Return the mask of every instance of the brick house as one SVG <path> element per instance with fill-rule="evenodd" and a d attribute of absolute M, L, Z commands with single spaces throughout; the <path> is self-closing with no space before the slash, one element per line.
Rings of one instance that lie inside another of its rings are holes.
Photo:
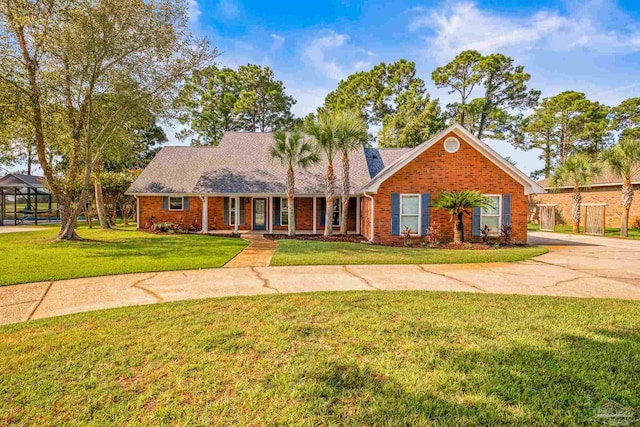
<path fill-rule="evenodd" d="M 622 194 L 622 180 L 606 168 L 588 187 L 581 189 L 582 200 L 583 204 L 592 203 L 603 203 L 607 205 L 605 209 L 605 227 L 620 227 L 623 208 L 621 204 Z M 572 194 L 574 189 L 570 186 L 562 186 L 557 188 L 553 186 L 550 179 L 544 179 L 537 183 L 548 192 L 544 194 L 533 194 L 530 198 L 530 222 L 539 223 L 537 204 L 556 204 L 556 224 L 571 224 Z M 629 228 L 640 228 L 640 204 L 636 202 L 631 205 L 629 216 Z M 631 178 L 632 187 L 636 191 L 640 191 L 640 172 L 636 172 Z M 585 218 L 585 207 L 582 207 L 582 218 Z"/>
<path fill-rule="evenodd" d="M 454 237 L 448 213 L 430 208 L 430 202 L 442 191 L 477 190 L 492 197 L 497 208 L 487 211 L 475 209 L 472 216 L 465 219 L 465 239 L 479 237 L 481 224 L 488 224 L 496 234 L 501 224 L 512 224 L 515 241 L 526 241 L 528 196 L 545 191 L 541 187 L 457 123 L 415 148 L 386 149 L 366 148 L 354 151 L 350 157 L 350 168 L 352 195 L 349 206 L 348 231 L 360 234 L 372 242 L 388 243 L 399 240 L 402 226 L 410 226 L 417 240 L 424 236 L 429 225 L 436 224 L 446 241 Z M 183 218 L 187 224 L 200 223 L 204 232 L 253 230 L 271 233 L 286 230 L 289 216 L 286 195 L 286 168 L 269 158 L 268 151 L 272 143 L 272 134 L 227 132 L 218 147 L 164 147 L 127 191 L 137 199 L 139 229 L 152 216 L 158 221 L 177 221 Z M 324 196 L 324 179 L 327 163 L 322 161 L 308 169 L 296 171 L 296 187 L 295 210 L 297 231 L 304 233 L 321 233 L 325 227 L 326 202 Z M 332 209 L 332 227 L 339 230 L 342 205 L 337 197 Z M 340 178 L 342 173 L 340 161 L 335 161 L 336 175 Z"/>

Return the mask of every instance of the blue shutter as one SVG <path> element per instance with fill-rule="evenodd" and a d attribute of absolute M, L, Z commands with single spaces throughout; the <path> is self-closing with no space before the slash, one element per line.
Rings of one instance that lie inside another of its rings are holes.
<path fill-rule="evenodd" d="M 481 234 L 481 208 L 477 207 L 473 207 L 472 226 L 472 235 L 475 236 L 480 236 Z"/>
<path fill-rule="evenodd" d="M 229 225 L 229 199 L 228 197 L 224 197 L 223 210 L 223 225 Z"/>
<path fill-rule="evenodd" d="M 165 211 L 169 209 L 169 197 L 162 197 L 162 210 L 166 210 Z"/>
<path fill-rule="evenodd" d="M 189 211 L 189 197 L 183 197 L 183 210 L 185 211 Z"/>
<path fill-rule="evenodd" d="M 391 217 L 392 221 L 391 226 L 391 235 L 400 235 L 400 193 L 392 193 L 391 208 L 392 213 Z"/>
<path fill-rule="evenodd" d="M 240 204 L 239 221 L 239 225 L 245 225 L 246 221 L 246 201 L 244 197 L 240 197 Z"/>
<path fill-rule="evenodd" d="M 326 199 L 320 199 L 320 224 L 323 228 L 325 226 L 326 206 Z"/>
<path fill-rule="evenodd" d="M 281 224 L 281 207 L 280 209 L 281 202 L 281 198 L 277 197 L 273 199 L 274 205 L 274 213 L 275 217 L 274 224 L 276 226 L 280 226 Z"/>
<path fill-rule="evenodd" d="M 421 223 L 421 229 L 422 227 L 421 235 L 425 236 L 430 225 L 430 194 L 421 194 L 421 210 L 422 214 Z"/>
<path fill-rule="evenodd" d="M 502 204 L 503 202 L 502 211 L 502 224 L 507 225 L 511 225 L 511 195 L 505 193 L 502 197 Z"/>

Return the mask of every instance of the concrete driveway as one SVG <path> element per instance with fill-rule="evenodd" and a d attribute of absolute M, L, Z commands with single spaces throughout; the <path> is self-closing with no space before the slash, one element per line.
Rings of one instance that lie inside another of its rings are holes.
<path fill-rule="evenodd" d="M 262 294 L 325 291 L 365 290 L 369 291 L 392 290 L 460 291 L 466 292 L 628 299 L 640 300 L 640 241 L 629 241 L 617 239 L 535 232 L 530 234 L 530 243 L 549 246 L 549 253 L 531 260 L 513 263 L 429 265 L 373 265 L 274 267 L 248 267 L 133 274 L 26 284 L 0 287 L 0 324 L 17 322 L 99 309 L 191 299 Z"/>

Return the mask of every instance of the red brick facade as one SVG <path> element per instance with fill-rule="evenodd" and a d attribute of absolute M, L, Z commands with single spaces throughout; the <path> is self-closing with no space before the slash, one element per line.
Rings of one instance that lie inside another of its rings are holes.
<path fill-rule="evenodd" d="M 402 236 L 391 235 L 391 193 L 412 194 L 429 193 L 433 202 L 441 191 L 477 190 L 484 194 L 510 194 L 513 201 L 511 205 L 513 234 L 515 241 L 526 242 L 528 197 L 524 193 L 524 187 L 490 160 L 452 132 L 446 135 L 412 161 L 382 183 L 375 195 L 374 242 L 397 242 Z M 453 240 L 453 231 L 449 214 L 442 210 L 430 209 L 431 222 L 436 224 L 440 229 L 443 240 Z M 456 136 L 460 142 L 460 149 L 454 153 L 449 153 L 444 150 L 443 143 L 448 136 Z M 464 224 L 465 240 L 473 240 L 471 217 L 465 216 Z M 370 239 L 368 228 L 363 226 L 363 231 Z M 363 215 L 363 219 L 367 221 L 367 215 Z"/>

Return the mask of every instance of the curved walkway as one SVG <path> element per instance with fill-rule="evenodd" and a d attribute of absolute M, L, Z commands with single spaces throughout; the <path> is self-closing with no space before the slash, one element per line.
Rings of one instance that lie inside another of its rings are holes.
<path fill-rule="evenodd" d="M 530 260 L 513 263 L 430 265 L 367 265 L 276 267 L 245 267 L 120 275 L 26 284 L 0 287 L 0 324 L 10 323 L 100 309 L 189 299 L 277 293 L 360 290 L 421 290 L 607 298 L 618 298 L 640 300 L 640 242 L 614 239 L 546 233 L 530 233 L 531 243 L 548 245 L 550 253 Z"/>

